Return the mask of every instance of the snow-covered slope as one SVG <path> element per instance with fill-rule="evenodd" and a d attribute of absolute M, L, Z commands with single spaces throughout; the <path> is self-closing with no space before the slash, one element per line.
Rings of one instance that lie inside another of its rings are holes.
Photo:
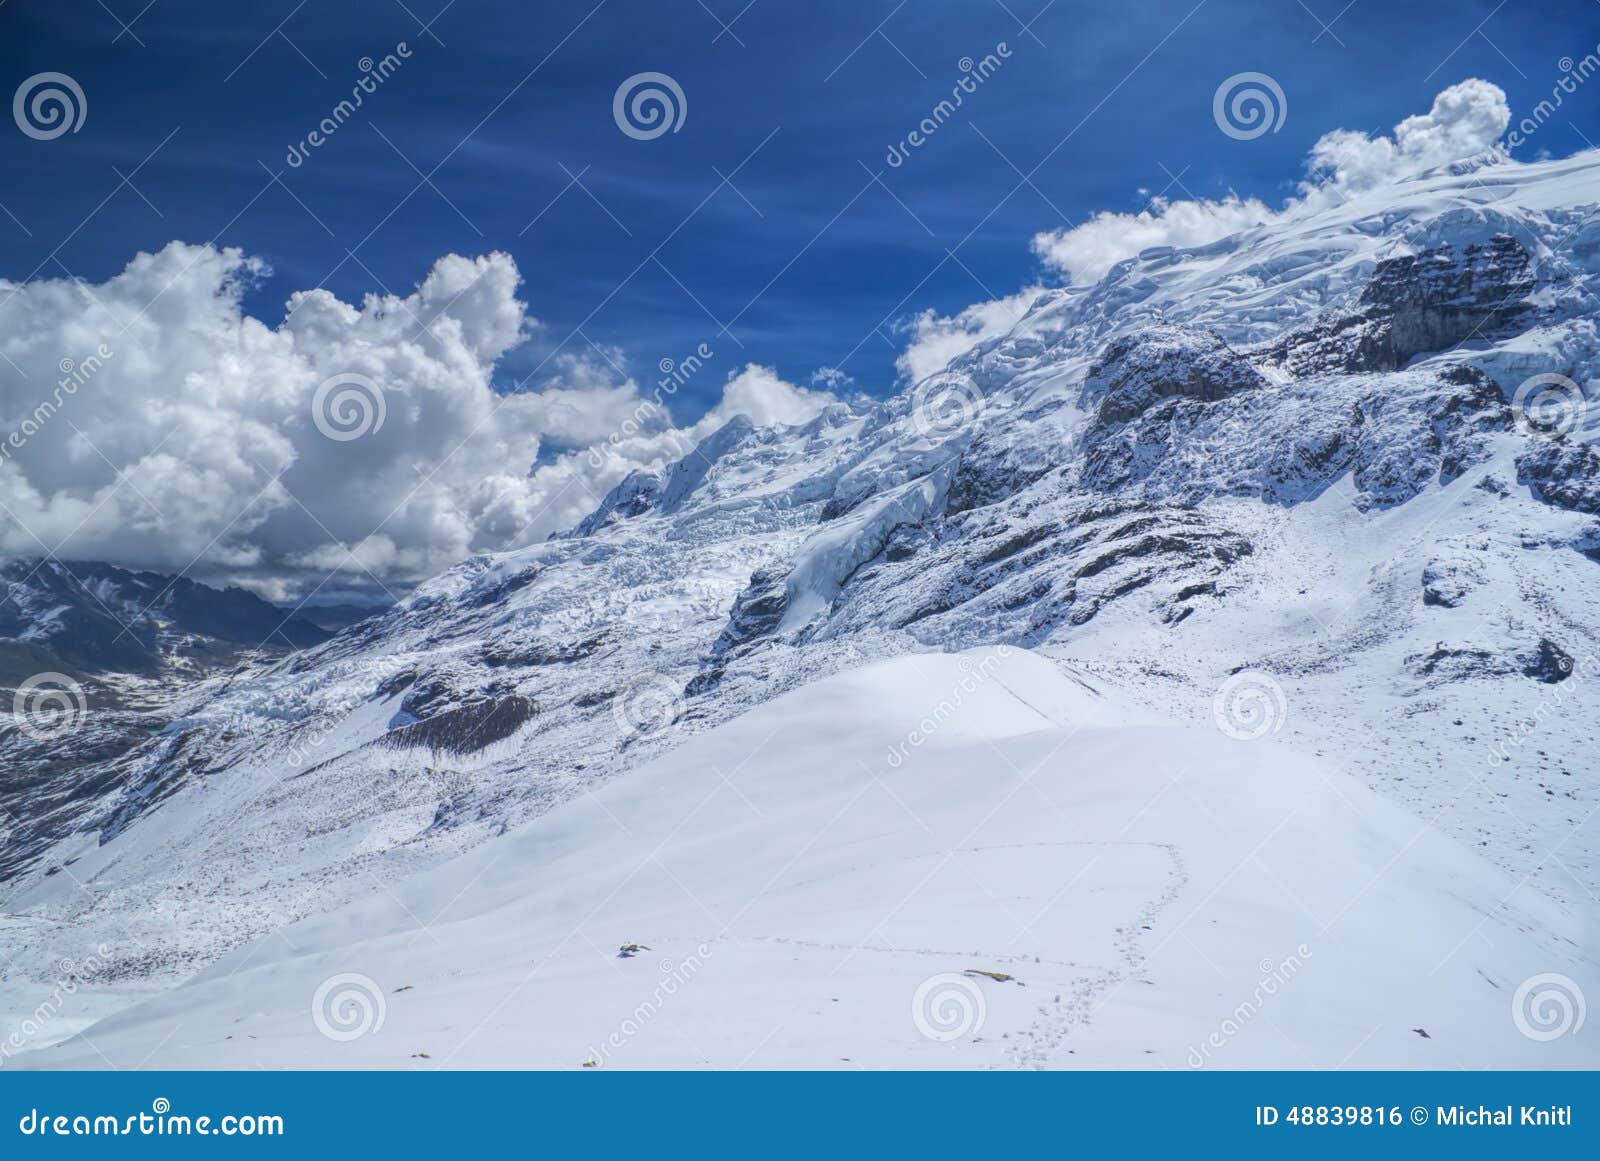
<path fill-rule="evenodd" d="M 519 831 L 344 911 L 293 926 L 220 962 L 191 983 L 91 1028 L 82 1039 L 21 1058 L 24 1065 L 186 1067 L 779 1067 L 856 1068 L 1596 1065 L 1600 1050 L 1590 1039 L 1541 1044 L 1520 1034 L 1510 1000 L 1523 979 L 1551 969 L 1600 987 L 1600 972 L 1572 915 L 1337 771 L 1290 749 L 1148 719 L 1026 651 L 1003 648 L 883 662 L 784 696 Z"/>
<path fill-rule="evenodd" d="M 1258 791 L 1280 766 L 1325 786 L 1347 774 L 1407 816 L 1450 879 L 1539 892 L 1518 920 L 1493 911 L 1493 886 L 1458 896 L 1414 886 L 1444 920 L 1491 914 L 1555 964 L 1600 897 L 1600 793 L 1590 697 L 1600 660 L 1600 455 L 1591 442 L 1600 419 L 1582 385 L 1600 375 L 1600 154 L 1432 173 L 1191 250 L 1146 251 L 1092 286 L 1044 292 L 1014 328 L 879 406 L 832 406 L 807 425 L 763 429 L 737 418 L 677 463 L 629 477 L 577 530 L 529 550 L 466 560 L 387 613 L 261 671 L 196 684 L 174 702 L 159 733 L 115 764 L 88 757 L 74 810 L 22 821 L 49 833 L 0 894 L 7 986 L 47 989 L 61 957 L 104 947 L 97 997 L 169 985 L 229 954 L 272 954 L 257 940 L 297 920 L 392 896 L 400 883 L 526 824 L 554 827 L 612 793 L 667 815 L 683 806 L 678 791 L 632 789 L 751 708 L 872 661 L 1007 644 L 1087 676 L 1110 702 L 1197 724 Z M 1199 738 L 1125 725 L 1125 780 L 1159 778 L 1160 755 L 1206 751 Z M 1355 875 L 1381 842 L 1359 829 L 1333 833 L 1327 857 Z M 1462 1060 L 1521 1062 L 1520 1047 L 1473 1039 Z M 557 909 L 587 895 L 542 881 L 535 896 Z M 1206 814 L 1192 811 L 1175 843 L 1205 843 Z M 1040 890 L 1041 862 L 1013 874 L 1028 901 Z M 978 918 L 960 947 L 996 952 Z M 1518 969 L 1508 959 L 1484 969 L 1502 986 Z M 764 751 L 758 779 L 792 769 Z M 1154 870 L 1123 866 L 1143 890 Z M 1301 757 L 1268 758 L 1276 741 Z"/>
<path fill-rule="evenodd" d="M 77 825 L 86 806 L 93 806 L 122 781 L 118 759 L 136 748 L 167 721 L 169 703 L 188 683 L 210 674 L 247 671 L 296 649 L 324 642 L 333 634 L 240 588 L 212 588 L 185 578 L 126 570 L 102 563 L 33 558 L 0 562 L 0 703 L 13 711 L 0 728 L 0 882 L 33 864 L 61 833 Z"/>

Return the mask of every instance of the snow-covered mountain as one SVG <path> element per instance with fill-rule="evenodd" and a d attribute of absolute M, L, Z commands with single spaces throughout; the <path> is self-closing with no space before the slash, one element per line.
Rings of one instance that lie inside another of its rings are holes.
<path fill-rule="evenodd" d="M 36 558 L 0 562 L 0 703 L 11 709 L 10 721 L 0 721 L 0 807 L 5 845 L 0 850 L 0 880 L 29 865 L 59 834 L 76 826 L 82 810 L 122 783 L 119 760 L 167 723 L 167 705 L 189 682 L 258 665 L 331 638 L 331 632 L 240 588 L 217 589 L 186 578 L 126 570 L 102 563 Z"/>
<path fill-rule="evenodd" d="M 300 614 L 281 610 L 254 594 L 235 587 L 219 589 L 182 577 L 131 571 L 98 562 L 64 562 L 33 557 L 0 563 L 0 682 L 38 672 L 42 663 L 80 678 L 102 673 L 159 675 L 173 669 L 199 673 L 235 663 L 244 652 L 279 654 L 326 641 L 332 634 Z"/>
<path fill-rule="evenodd" d="M 83 763 L 84 797 L 41 821 L 34 802 L 17 805 L 37 841 L 0 896 L 7 980 L 46 986 L 61 956 L 97 955 L 94 1015 L 216 964 L 187 987 L 127 1011 L 47 1060 L 138 1059 L 170 1035 L 162 1063 L 580 1063 L 637 996 L 614 948 L 709 963 L 681 1010 L 685 1044 L 663 1030 L 637 1063 L 902 1064 L 1179 1065 L 1267 970 L 1296 954 L 1308 981 L 1216 1057 L 1215 1064 L 1595 1064 L 1592 1036 L 1545 1051 L 1510 1019 L 1520 982 L 1546 972 L 1600 987 L 1592 936 L 1600 874 L 1600 790 L 1589 696 L 1600 651 L 1600 458 L 1584 384 L 1600 371 L 1600 154 L 1561 161 L 1458 167 L 1295 212 L 1202 248 L 1146 250 L 1093 285 L 1042 292 L 1012 329 L 878 406 L 832 405 L 805 426 L 762 428 L 736 418 L 661 472 L 630 475 L 580 527 L 536 547 L 462 562 L 387 612 L 276 663 L 190 685 L 165 709 L 160 730 L 115 764 Z M 904 1013 L 919 979 L 978 969 L 991 1031 L 937 1058 Z M 391 1026 L 341 1057 L 302 1017 L 318 982 L 344 971 L 382 980 Z M 984 694 L 944 712 L 966 669 L 942 654 L 1000 646 L 1013 652 Z M 170 1029 L 180 1012 L 204 1012 L 204 1031 Z"/>

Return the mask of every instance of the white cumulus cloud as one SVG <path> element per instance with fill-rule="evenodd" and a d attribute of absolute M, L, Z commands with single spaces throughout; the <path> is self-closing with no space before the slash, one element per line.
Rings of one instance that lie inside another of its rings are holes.
<path fill-rule="evenodd" d="M 54 554 L 247 583 L 275 597 L 404 585 L 452 565 L 470 553 L 529 544 L 580 519 L 631 466 L 623 456 L 592 463 L 579 455 L 540 456 L 541 448 L 572 449 L 605 441 L 635 414 L 643 398 L 636 383 L 594 360 L 557 359 L 538 389 L 502 393 L 492 382 L 497 363 L 538 328 L 517 296 L 520 274 L 509 255 L 441 258 L 410 295 L 370 295 L 355 306 L 322 289 L 296 293 L 280 326 L 271 327 L 242 311 L 241 295 L 262 268 L 237 250 L 173 243 L 97 285 L 64 278 L 0 284 L 0 556 Z M 742 411 L 764 424 L 807 419 L 833 397 L 784 382 L 770 369 L 751 366 L 731 378 L 709 423 Z M 649 424 L 658 437 L 672 426 L 663 409 Z M 661 450 L 639 447 L 644 463 Z"/>
<path fill-rule="evenodd" d="M 1510 116 L 1504 92 L 1490 82 L 1471 78 L 1438 93 L 1429 112 L 1405 118 L 1387 136 L 1340 129 L 1325 134 L 1312 146 L 1307 161 L 1310 179 L 1301 186 L 1301 194 L 1276 211 L 1261 201 L 1231 194 L 1221 199 L 1154 200 L 1148 208 L 1136 213 L 1101 212 L 1077 227 L 1044 231 L 1033 237 L 1033 249 L 1044 263 L 1080 285 L 1097 280 L 1118 262 L 1155 246 L 1197 247 L 1304 208 L 1321 208 L 1350 194 L 1402 179 L 1492 150 L 1506 131 Z"/>
<path fill-rule="evenodd" d="M 1396 126 L 1391 137 L 1338 129 L 1323 136 L 1313 145 L 1308 162 L 1315 179 L 1304 188 L 1309 197 L 1326 185 L 1345 192 L 1359 191 L 1472 157 L 1492 148 L 1504 134 L 1511 118 L 1505 94 L 1496 84 L 1472 78 L 1438 93 L 1428 113 L 1408 117 Z"/>
<path fill-rule="evenodd" d="M 1102 211 L 1077 227 L 1041 232 L 1032 241 L 1034 253 L 1048 265 L 1068 275 L 1073 284 L 1095 282 L 1119 261 L 1151 248 L 1160 246 L 1197 247 L 1259 224 L 1271 217 L 1274 211 L 1258 199 L 1242 199 L 1232 194 L 1220 200 L 1170 200 L 1157 196 L 1146 209 L 1134 214 Z"/>
<path fill-rule="evenodd" d="M 897 359 L 896 369 L 913 383 L 942 369 L 954 359 L 980 343 L 1007 333 L 1021 318 L 1043 288 L 1032 286 L 1000 299 L 977 303 L 951 316 L 941 316 L 931 309 L 921 311 L 910 322 L 911 342 Z"/>
<path fill-rule="evenodd" d="M 803 424 L 814 418 L 825 406 L 835 401 L 835 396 L 827 390 L 811 390 L 782 380 L 774 369 L 752 363 L 730 377 L 724 386 L 722 399 L 695 428 L 702 430 L 713 429 L 737 414 L 745 414 L 758 426 Z"/>

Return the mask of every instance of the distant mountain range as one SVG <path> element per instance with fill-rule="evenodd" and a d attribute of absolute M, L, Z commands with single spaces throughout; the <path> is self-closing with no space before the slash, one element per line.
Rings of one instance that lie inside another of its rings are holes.
<path fill-rule="evenodd" d="M 155 676 L 174 669 L 205 672 L 232 661 L 245 651 L 280 653 L 321 643 L 333 634 L 304 615 L 287 612 L 236 586 L 221 590 L 183 577 L 127 570 L 103 563 L 31 558 L 0 563 L 0 684 L 9 684 L 47 667 L 78 677 L 110 672 Z"/>

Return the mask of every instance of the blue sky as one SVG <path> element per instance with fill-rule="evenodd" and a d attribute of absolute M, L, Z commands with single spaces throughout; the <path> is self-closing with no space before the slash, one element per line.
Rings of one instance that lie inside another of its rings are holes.
<path fill-rule="evenodd" d="M 14 0 L 0 9 L 0 78 L 8 88 L 42 69 L 69 73 L 85 90 L 89 114 L 80 132 L 47 143 L 7 134 L 0 196 L 0 276 L 109 277 L 134 253 L 176 239 L 241 247 L 272 267 L 247 300 L 252 313 L 275 322 L 290 291 L 324 285 L 350 301 L 379 288 L 407 292 L 440 254 L 509 251 L 524 274 L 523 297 L 544 328 L 503 366 L 507 382 L 544 366 L 553 352 L 616 348 L 643 381 L 657 363 L 709 343 L 722 373 L 758 361 L 803 384 L 817 367 L 838 366 L 873 395 L 892 389 L 903 322 L 925 307 L 947 313 L 1043 278 L 1029 238 L 1102 209 L 1137 211 L 1150 195 L 1215 197 L 1232 190 L 1275 203 L 1294 190 L 1308 145 L 1329 128 L 1385 131 L 1454 81 L 1481 75 L 1507 90 L 1514 116 L 1551 91 L 1562 56 L 1581 56 L 1600 40 L 1600 5 L 1554 2 L 1391 4 L 1329 0 L 1088 5 L 1060 0 L 881 0 L 517 3 L 500 0 L 267 0 L 244 11 L 196 0 Z M 1247 142 L 1225 137 L 1212 122 L 1211 97 L 1222 78 L 1247 69 L 1273 75 L 1289 105 L 1281 131 Z M 681 130 L 646 142 L 624 136 L 612 119 L 612 96 L 622 79 L 645 70 L 670 74 L 686 94 Z M 1004 41 L 1012 54 L 940 132 L 893 170 L 884 156 L 952 87 L 962 57 L 980 57 Z M 381 57 L 403 40 L 412 56 L 303 166 L 288 168 L 285 154 L 352 89 L 361 57 Z M 1600 102 L 1578 100 L 1541 133 L 1536 145 L 1562 155 L 1600 138 Z M 683 420 L 712 403 L 725 373 L 693 383 L 678 403 Z"/>

